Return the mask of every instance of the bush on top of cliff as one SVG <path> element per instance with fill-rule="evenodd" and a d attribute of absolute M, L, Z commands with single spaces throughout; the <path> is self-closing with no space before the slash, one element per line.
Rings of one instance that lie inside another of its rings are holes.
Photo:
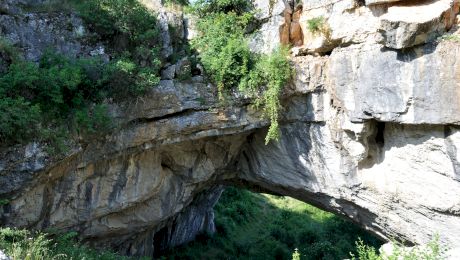
<path fill-rule="evenodd" d="M 149 44 L 155 45 L 158 44 L 159 29 L 156 17 L 142 4 L 137 0 L 89 0 L 85 1 L 77 1 L 76 8 L 82 18 L 90 27 L 94 31 L 103 38 L 111 40 L 117 37 L 127 37 L 124 39 L 129 41 L 126 47 L 133 47 L 128 44 Z"/>
<path fill-rule="evenodd" d="M 247 27 L 253 19 L 253 14 L 249 10 L 248 1 L 245 5 L 239 6 L 239 0 L 208 0 L 199 2 L 193 7 L 201 17 L 197 25 L 202 35 L 193 40 L 192 45 L 198 50 L 200 60 L 213 83 L 217 85 L 220 97 L 223 98 L 227 92 L 238 89 L 255 98 L 255 104 L 263 109 L 265 115 L 271 123 L 265 143 L 279 138 L 278 120 L 281 107 L 279 97 L 284 86 L 291 78 L 292 72 L 287 56 L 287 51 L 279 48 L 269 55 L 259 55 L 251 52 L 246 35 Z"/>
<path fill-rule="evenodd" d="M 135 81 L 140 82 L 144 79 L 150 84 L 158 84 L 159 80 L 159 71 L 161 66 L 160 55 L 160 33 L 158 21 L 154 15 L 142 4 L 137 0 L 89 0 L 85 1 L 78 1 L 76 5 L 76 9 L 89 28 L 99 36 L 99 40 L 105 40 L 112 48 L 112 55 L 119 60 L 118 66 L 126 65 L 126 63 L 133 63 L 134 67 L 131 71 L 139 76 Z"/>
<path fill-rule="evenodd" d="M 38 64 L 23 60 L 14 48 L 4 40 L 0 41 L 0 60 L 7 60 L 8 64 L 0 66 L 0 145 L 8 145 L 36 140 L 50 143 L 62 150 L 64 141 L 68 139 L 72 132 L 75 137 L 101 135 L 107 132 L 112 126 L 104 100 L 111 98 L 122 100 L 140 95 L 158 84 L 160 79 L 159 38 L 159 28 L 155 16 L 136 0 L 96 0 L 80 1 L 72 0 L 74 6 L 97 37 L 98 41 L 103 40 L 112 46 L 112 59 L 109 63 L 98 58 L 70 58 L 50 52 L 46 53 Z"/>
<path fill-rule="evenodd" d="M 210 15 L 206 18 L 202 18 L 198 23 L 198 28 L 202 33 L 201 37 L 196 38 L 193 42 L 194 47 L 198 49 L 199 53 L 199 57 L 206 71 L 212 79 L 218 86 L 221 90 L 225 88 L 229 89 L 233 87 L 238 87 L 240 80 L 248 74 L 251 67 L 253 67 L 253 59 L 244 35 L 244 30 L 248 22 L 248 16 L 240 16 L 232 12 L 228 14 L 220 13 Z"/>

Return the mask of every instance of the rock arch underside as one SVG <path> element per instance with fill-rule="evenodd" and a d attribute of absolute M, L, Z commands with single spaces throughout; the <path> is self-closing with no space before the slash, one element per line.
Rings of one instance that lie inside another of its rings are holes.
<path fill-rule="evenodd" d="M 214 229 L 212 208 L 219 198 L 223 185 L 235 185 L 293 197 L 348 218 L 383 239 L 394 237 L 416 244 L 427 243 L 435 233 L 452 248 L 460 247 L 460 42 L 436 39 L 441 35 L 458 33 L 459 0 L 424 1 L 354 0 L 331 1 L 305 0 L 299 22 L 302 27 L 307 20 L 322 15 L 328 26 L 328 35 L 309 32 L 307 28 L 302 28 L 303 45 L 293 48 L 292 64 L 296 71 L 295 77 L 282 93 L 281 140 L 264 145 L 264 140 L 269 122 L 247 100 L 236 94 L 228 100 L 230 105 L 221 106 L 215 88 L 197 76 L 186 82 L 164 78 L 159 85 L 138 101 L 113 106 L 113 111 L 122 126 L 116 133 L 72 151 L 64 158 L 57 160 L 48 156 L 39 144 L 12 147 L 0 152 L 0 196 L 9 198 L 9 203 L 0 207 L 0 224 L 37 229 L 53 228 L 78 231 L 82 239 L 100 247 L 112 247 L 127 255 L 153 255 L 167 248 L 193 240 L 198 233 Z M 254 51 L 266 52 L 274 46 L 273 39 L 279 39 L 285 7 L 283 2 L 256 0 L 253 5 L 262 10 L 258 15 L 262 25 L 250 41 Z M 29 23 L 21 25 L 21 19 L 8 20 L 8 15 L 1 15 L 1 33 L 10 36 L 15 28 L 32 28 L 38 38 L 45 34 L 66 35 L 56 31 L 35 27 Z"/>

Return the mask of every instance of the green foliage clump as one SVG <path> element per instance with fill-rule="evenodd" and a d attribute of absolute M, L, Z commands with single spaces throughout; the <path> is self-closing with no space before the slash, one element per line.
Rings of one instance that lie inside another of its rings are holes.
<path fill-rule="evenodd" d="M 32 139 L 35 135 L 41 120 L 41 111 L 39 105 L 32 105 L 22 97 L 13 98 L 5 97 L 0 99 L 0 143 L 5 143 L 8 141 L 27 141 Z"/>
<path fill-rule="evenodd" d="M 38 63 L 24 61 L 18 51 L 5 40 L 0 40 L 0 75 L 0 144 L 5 145 L 28 142 L 33 139 L 53 144 L 53 149 L 61 153 L 71 133 L 79 137 L 98 136 L 104 134 L 113 127 L 108 112 L 108 106 L 104 104 L 105 100 L 112 99 L 119 100 L 139 96 L 160 82 L 159 72 L 161 63 L 159 56 L 159 26 L 154 15 L 137 0 L 93 0 L 83 1 L 69 0 L 95 34 L 98 41 L 104 40 L 112 47 L 112 60 L 108 62 L 98 58 L 70 58 L 51 52 L 45 53 Z M 66 1 L 66 6 L 71 4 Z"/>
<path fill-rule="evenodd" d="M 137 47 L 133 44 L 146 44 L 142 42 L 147 40 L 147 44 L 153 45 L 159 42 L 157 38 L 159 31 L 156 18 L 153 15 L 146 7 L 137 0 L 90 0 L 88 1 L 80 1 L 76 3 L 76 8 L 84 20 L 90 27 L 90 29 L 94 31 L 102 38 L 110 41 L 117 40 L 117 37 L 126 37 L 125 40 L 129 40 L 121 47 L 129 48 Z"/>
<path fill-rule="evenodd" d="M 374 247 L 367 245 L 360 239 L 356 242 L 357 253 L 357 257 L 352 253 L 350 253 L 352 260 L 440 260 L 445 259 L 444 252 L 445 254 L 446 249 L 440 245 L 438 236 L 435 236 L 429 243 L 423 246 L 419 246 L 412 248 L 406 248 L 402 245 L 394 241 L 392 242 L 394 247 L 390 255 L 383 254 L 379 254 Z"/>
<path fill-rule="evenodd" d="M 356 257 L 353 253 L 350 253 L 352 260 L 381 260 L 381 258 L 375 248 L 371 246 L 364 244 L 364 243 L 360 238 L 356 243 L 357 255 Z"/>
<path fill-rule="evenodd" d="M 119 73 L 113 83 L 120 82 L 114 86 L 123 88 L 131 85 L 130 93 L 134 95 L 142 94 L 150 87 L 158 84 L 160 79 L 159 75 L 159 71 L 161 67 L 160 54 L 160 33 L 158 21 L 154 15 L 142 4 L 137 0 L 91 0 L 87 1 L 77 1 L 76 8 L 83 19 L 92 31 L 96 33 L 98 40 L 104 40 L 108 42 L 109 46 L 113 46 L 113 54 L 116 60 L 113 64 L 113 69 Z"/>
<path fill-rule="evenodd" d="M 2 144 L 22 143 L 35 139 L 47 140 L 56 139 L 60 135 L 47 133 L 48 128 L 58 128 L 70 121 L 77 115 L 82 115 L 85 111 L 85 122 L 92 125 L 88 129 L 93 133 L 106 131 L 111 127 L 107 124 L 103 125 L 99 122 L 107 122 L 108 115 L 97 106 L 91 107 L 94 103 L 101 102 L 106 95 L 104 87 L 105 83 L 100 79 L 105 77 L 97 74 L 105 74 L 103 63 L 94 59 L 82 59 L 74 60 L 49 52 L 43 56 L 38 64 L 21 60 L 13 62 L 8 68 L 7 72 L 0 76 L 0 140 Z M 69 125 L 69 129 L 78 129 L 84 126 L 76 120 L 74 125 Z M 67 136 L 61 136 L 64 140 Z"/>
<path fill-rule="evenodd" d="M 101 260 L 129 259 L 129 258 L 121 256 L 113 252 L 107 251 L 97 251 L 79 243 L 75 240 L 77 233 L 74 232 L 58 235 L 47 234 L 38 232 L 32 232 L 25 230 L 6 228 L 0 228 L 0 248 L 13 260 L 29 260 L 70 259 Z"/>
<path fill-rule="evenodd" d="M 298 259 L 347 259 L 350 251 L 356 252 L 354 243 L 359 237 L 363 237 L 366 242 L 376 246 L 381 245 L 377 240 L 351 223 L 331 214 L 304 203 L 291 198 L 252 193 L 248 191 L 234 188 L 227 188 L 215 208 L 215 220 L 217 232 L 213 235 L 205 235 L 185 246 L 174 249 L 164 255 L 162 259 L 292 259 L 294 248 L 298 248 Z"/>
<path fill-rule="evenodd" d="M 256 105 L 263 107 L 264 115 L 270 119 L 271 124 L 265 143 L 279 138 L 278 120 L 281 106 L 279 99 L 282 89 L 292 76 L 292 71 L 287 56 L 287 50 L 278 49 L 269 55 L 259 55 L 251 52 L 246 37 L 246 31 L 254 15 L 247 11 L 250 6 L 240 5 L 239 0 L 214 0 L 198 2 L 194 8 L 201 17 L 197 27 L 202 34 L 191 43 L 198 50 L 200 60 L 211 79 L 218 87 L 220 97 L 222 100 L 225 93 L 234 89 L 238 89 L 256 98 Z"/>
<path fill-rule="evenodd" d="M 317 17 L 307 20 L 307 28 L 310 32 L 314 33 L 318 33 L 322 31 L 325 23 L 325 20 L 323 16 L 318 16 L 320 17 Z"/>
<path fill-rule="evenodd" d="M 244 35 L 244 30 L 250 17 L 249 15 L 240 16 L 233 12 L 227 14 L 223 13 L 211 14 L 207 17 L 201 19 L 198 23 L 198 28 L 202 33 L 201 37 L 196 38 L 193 42 L 193 46 L 197 48 L 200 54 L 200 59 L 204 67 L 213 80 L 217 85 L 220 90 L 229 89 L 239 86 L 240 80 L 248 74 L 251 68 L 253 62 L 249 48 Z"/>
<path fill-rule="evenodd" d="M 194 4 L 193 9 L 196 13 L 202 17 L 210 14 L 221 13 L 228 13 L 232 12 L 238 15 L 242 15 L 247 12 L 251 9 L 251 5 L 250 1 L 242 0 L 197 0 Z"/>
<path fill-rule="evenodd" d="M 261 85 L 264 87 L 263 95 L 256 100 L 256 106 L 263 106 L 264 114 L 270 119 L 271 123 L 265 140 L 267 144 L 271 140 L 278 140 L 279 136 L 279 129 L 278 120 L 281 106 L 279 98 L 281 92 L 286 82 L 288 82 L 292 75 L 292 71 L 289 62 L 286 57 L 287 53 L 287 49 L 278 49 L 270 55 L 263 55 L 258 58 L 254 68 L 244 79 L 240 84 L 240 89 L 246 92 L 258 93 Z"/>

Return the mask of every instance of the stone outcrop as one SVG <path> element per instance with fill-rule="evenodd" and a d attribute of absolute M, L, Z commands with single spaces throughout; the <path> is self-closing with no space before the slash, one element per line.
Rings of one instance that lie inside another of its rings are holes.
<path fill-rule="evenodd" d="M 391 48 L 400 49 L 407 48 L 432 41 L 451 29 L 456 20 L 456 16 L 459 12 L 460 5 L 460 1 L 456 0 L 427 0 L 423 1 L 414 1 L 406 3 L 404 2 L 400 4 L 389 7 L 388 12 L 381 17 L 381 24 L 378 30 L 381 34 L 381 43 L 387 47 Z"/>
<path fill-rule="evenodd" d="M 165 73 L 165 80 L 136 102 L 114 105 L 112 111 L 121 127 L 116 133 L 76 149 L 60 160 L 50 157 L 38 143 L 1 150 L 0 162 L 0 198 L 8 198 L 9 203 L 0 207 L 1 225 L 41 229 L 51 227 L 66 230 L 76 230 L 85 241 L 101 247 L 110 246 L 128 255 L 159 255 L 163 249 L 192 240 L 198 233 L 213 230 L 212 207 L 217 201 L 223 185 L 236 185 L 256 190 L 291 196 L 348 218 L 385 240 L 394 237 L 415 244 L 424 244 L 435 234 L 439 234 L 441 242 L 452 248 L 460 247 L 460 126 L 459 118 L 460 44 L 455 41 L 433 41 L 404 49 L 390 48 L 379 43 L 378 27 L 388 8 L 377 3 L 369 7 L 354 1 L 318 1 L 304 3 L 300 23 L 303 15 L 323 15 L 331 29 L 331 37 L 339 42 L 325 55 L 304 55 L 308 50 L 291 59 L 296 72 L 293 80 L 285 89 L 282 97 L 281 140 L 264 145 L 268 122 L 245 98 L 234 92 L 226 106 L 221 106 L 215 87 L 205 82 L 202 76 L 196 76 L 185 82 L 170 79 L 173 72 Z M 259 35 L 262 43 L 274 40 L 265 36 L 279 33 L 279 24 L 263 27 L 279 18 L 284 9 L 277 2 L 271 10 L 261 12 L 261 30 L 270 29 Z M 251 45 L 260 52 L 268 51 L 265 46 Z M 347 27 L 338 30 L 340 21 Z M 369 23 L 357 23 L 369 19 Z"/>

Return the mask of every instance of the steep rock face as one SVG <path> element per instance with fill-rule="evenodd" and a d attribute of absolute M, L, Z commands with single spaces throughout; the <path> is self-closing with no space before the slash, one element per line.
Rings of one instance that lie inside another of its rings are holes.
<path fill-rule="evenodd" d="M 89 54 L 93 49 L 89 47 L 85 48 L 85 46 L 75 39 L 82 36 L 86 33 L 81 19 L 73 14 L 60 14 L 32 13 L 9 15 L 1 15 L 0 11 L 0 34 L 4 37 L 10 40 L 11 43 L 21 47 L 24 51 L 24 57 L 29 60 L 37 61 L 46 50 L 51 46 L 57 51 L 74 57 L 82 53 Z M 68 21 L 64 24 L 62 21 Z"/>
<path fill-rule="evenodd" d="M 405 52 L 401 52 L 389 49 L 384 49 L 379 45 L 356 45 L 346 48 L 337 48 L 331 56 L 330 75 L 329 79 L 335 87 L 333 93 L 344 108 L 352 121 L 360 121 L 373 118 L 380 120 L 410 124 L 456 124 L 460 122 L 459 111 L 460 107 L 459 99 L 460 77 L 458 61 L 460 57 L 460 44 L 449 42 L 444 42 L 440 44 L 431 44 Z"/>
<path fill-rule="evenodd" d="M 98 246 L 111 246 L 128 255 L 156 255 L 166 248 L 190 241 L 200 232 L 213 230 L 212 208 L 219 196 L 222 184 L 234 184 L 260 191 L 266 191 L 294 197 L 347 217 L 384 239 L 395 237 L 414 243 L 425 243 L 437 232 L 442 242 L 454 248 L 460 246 L 460 151 L 459 105 L 460 45 L 454 41 L 433 42 L 403 50 L 392 49 L 379 44 L 378 27 L 383 16 L 388 10 L 386 5 L 365 6 L 356 1 L 309 1 L 304 7 L 300 20 L 313 12 L 325 17 L 335 43 L 329 56 L 310 55 L 293 57 L 291 62 L 296 70 L 295 80 L 283 92 L 282 135 L 280 141 L 263 145 L 268 121 L 237 92 L 222 106 L 212 85 L 207 84 L 200 75 L 187 81 L 165 80 L 138 101 L 113 106 L 112 111 L 121 126 L 119 130 L 102 140 L 96 140 L 72 152 L 59 162 L 50 158 L 38 144 L 10 148 L 0 152 L 0 197 L 9 199 L 9 203 L 0 207 L 1 224 L 41 229 L 49 227 L 79 231 L 81 238 Z M 272 6 L 259 4 L 273 9 L 261 12 L 261 22 L 271 23 L 280 17 L 283 5 L 279 2 Z M 271 35 L 279 33 L 279 23 L 260 35 L 262 42 L 269 42 Z M 266 52 L 266 47 L 252 45 L 257 51 Z M 368 24 L 353 23 L 369 17 Z M 340 22 L 352 25 L 339 30 Z M 344 37 L 344 29 L 351 33 L 351 37 Z"/>

